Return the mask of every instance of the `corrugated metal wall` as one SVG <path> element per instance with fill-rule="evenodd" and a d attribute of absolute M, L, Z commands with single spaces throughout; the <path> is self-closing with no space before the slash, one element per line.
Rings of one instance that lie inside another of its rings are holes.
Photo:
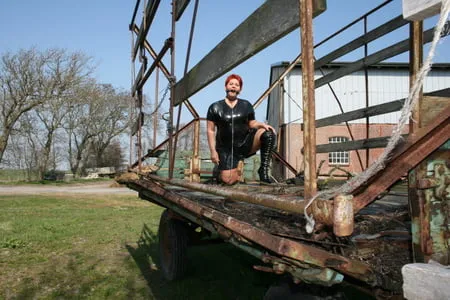
<path fill-rule="evenodd" d="M 360 71 L 331 82 L 331 86 L 325 85 L 317 89 L 315 94 L 316 106 L 316 120 L 341 113 L 339 107 L 331 89 L 333 89 L 345 112 L 366 107 L 365 79 L 364 71 Z M 271 92 L 269 98 L 267 119 L 269 123 L 275 126 L 293 123 L 302 123 L 302 97 L 301 68 L 295 68 L 285 79 L 283 85 Z M 402 99 L 408 96 L 409 84 L 409 67 L 401 68 L 382 67 L 369 69 L 369 106 Z M 450 87 L 450 68 L 433 70 L 427 76 L 424 83 L 424 93 Z M 371 123 L 397 124 L 399 112 L 369 118 Z M 271 72 L 271 81 L 276 80 L 283 70 L 285 66 L 273 66 Z M 322 77 L 322 73 L 316 71 L 316 78 Z M 358 120 L 353 123 L 362 123 L 366 120 Z M 325 68 L 324 73 L 330 72 Z M 281 124 L 279 121 L 281 115 Z M 280 102 L 280 94 L 282 99 Z"/>

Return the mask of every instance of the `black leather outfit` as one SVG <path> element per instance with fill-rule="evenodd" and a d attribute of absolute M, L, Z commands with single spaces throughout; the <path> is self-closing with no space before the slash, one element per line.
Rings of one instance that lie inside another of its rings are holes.
<path fill-rule="evenodd" d="M 256 131 L 248 126 L 249 121 L 255 120 L 255 115 L 253 107 L 249 101 L 241 99 L 240 98 L 234 108 L 228 106 L 224 99 L 214 103 L 209 107 L 207 115 L 207 120 L 215 122 L 216 128 L 216 149 L 218 153 L 220 162 L 219 165 L 219 170 L 228 170 L 236 168 L 239 161 L 255 153 L 250 153 Z"/>

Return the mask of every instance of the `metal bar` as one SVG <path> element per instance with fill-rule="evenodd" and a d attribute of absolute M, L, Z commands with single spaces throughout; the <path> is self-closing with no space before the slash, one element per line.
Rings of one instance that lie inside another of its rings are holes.
<path fill-rule="evenodd" d="M 292 172 L 296 175 L 300 172 L 297 170 L 284 159 L 278 152 L 274 151 L 272 151 L 272 155 L 277 159 Z"/>
<path fill-rule="evenodd" d="M 302 69 L 302 88 L 303 110 L 304 129 L 303 133 L 304 153 L 304 166 L 305 177 L 304 188 L 305 198 L 309 199 L 315 195 L 317 191 L 316 164 L 316 143 L 315 120 L 315 99 L 314 76 L 313 34 L 312 19 L 313 4 L 312 0 L 299 0 L 300 19 L 301 29 Z"/>
<path fill-rule="evenodd" d="M 423 199 L 418 194 L 422 192 L 418 190 L 417 181 L 419 178 L 423 178 L 426 173 L 421 164 L 408 174 L 408 201 L 411 213 L 411 221 L 413 228 L 417 228 L 413 234 L 418 234 L 417 239 L 413 239 L 412 246 L 413 256 L 414 262 L 425 262 L 424 241 L 428 241 L 424 237 L 425 229 L 428 228 L 428 224 L 424 224 L 424 212 L 422 203 Z M 423 21 L 415 21 L 410 23 L 409 33 L 410 35 L 410 88 L 412 87 L 423 62 Z M 411 133 L 416 132 L 419 128 L 421 124 L 420 108 L 423 97 L 423 89 L 419 93 L 419 100 L 412 111 L 409 129 Z"/>
<path fill-rule="evenodd" d="M 209 207 L 204 206 L 172 192 L 148 180 L 141 179 L 131 183 L 126 183 L 130 185 L 137 185 L 137 188 L 142 187 L 162 197 L 195 214 L 213 221 L 219 223 L 227 229 L 242 236 L 246 239 L 259 245 L 279 255 L 322 268 L 330 268 L 364 281 L 372 285 L 379 284 L 374 271 L 367 265 L 358 261 L 349 259 L 345 257 L 330 253 L 330 252 L 307 245 L 285 238 L 276 236 L 231 217 Z"/>
<path fill-rule="evenodd" d="M 138 165 L 139 161 L 143 161 L 148 158 L 153 156 L 156 152 L 166 145 L 169 141 L 169 138 L 162 142 L 156 147 L 148 152 L 145 156 L 142 157 L 137 161 L 131 165 L 131 168 L 135 168 Z M 181 128 L 176 134 L 180 134 L 183 131 L 189 127 L 193 124 L 195 120 L 191 120 L 191 121 Z"/>
<path fill-rule="evenodd" d="M 184 75 L 187 73 L 188 69 L 191 49 L 197 13 L 199 0 L 196 0 L 193 13 L 191 25 L 190 30 L 189 38 L 185 62 Z M 199 157 L 199 128 L 197 131 L 197 124 L 196 122 L 194 133 L 194 142 L 192 158 L 192 163 L 195 165 L 194 170 L 199 170 L 199 165 L 198 161 Z M 178 107 L 178 111 L 176 127 L 176 131 L 178 131 L 180 123 L 183 101 Z M 191 180 L 200 181 L 200 175 L 195 173 L 190 175 Z M 174 141 L 174 149 L 177 149 L 178 135 L 176 135 Z M 175 161 L 175 153 L 174 151 L 172 159 Z"/>
<path fill-rule="evenodd" d="M 267 207 L 298 213 L 302 213 L 307 201 L 300 197 L 293 197 L 290 199 L 280 198 L 274 195 L 262 194 L 249 194 L 245 192 L 236 190 L 231 190 L 220 186 L 203 184 L 201 183 L 189 182 L 179 179 L 169 179 L 149 174 L 147 177 L 153 180 L 171 185 L 178 186 L 194 190 L 228 198 L 235 200 L 246 202 Z"/>
<path fill-rule="evenodd" d="M 342 28 L 326 38 L 316 45 L 316 47 L 317 47 L 323 44 L 329 40 L 333 38 L 360 21 L 366 17 L 377 11 L 389 3 L 393 1 L 394 0 L 387 0 L 373 9 L 368 12 Z"/>
<path fill-rule="evenodd" d="M 401 99 L 390 102 L 356 110 L 328 117 L 321 119 L 316 120 L 316 127 L 318 128 L 332 125 L 359 119 L 370 116 L 375 116 L 397 111 L 399 111 L 403 106 L 405 99 Z"/>
<path fill-rule="evenodd" d="M 133 25 L 135 22 L 135 20 L 139 6 L 140 2 L 140 0 L 137 0 L 135 6 L 131 20 L 129 26 L 129 30 L 132 31 L 133 29 Z"/>
<path fill-rule="evenodd" d="M 159 88 L 159 69 L 160 71 L 159 67 L 156 71 L 155 82 L 155 87 L 154 104 L 155 110 L 153 114 L 153 144 L 152 148 L 154 148 L 156 147 L 156 143 L 158 126 L 158 104 L 159 92 L 158 94 Z"/>
<path fill-rule="evenodd" d="M 173 172 L 175 161 L 175 154 L 176 150 L 173 146 L 173 112 L 175 92 L 174 86 L 175 85 L 171 84 L 170 88 L 170 92 L 171 98 L 170 96 L 169 117 L 169 128 L 168 132 L 169 140 L 169 168 L 168 177 L 171 178 L 173 177 Z M 173 42 L 175 39 L 175 31 L 176 27 L 175 12 L 176 7 L 174 0 L 172 2 L 172 9 L 171 32 L 171 38 Z M 176 64 L 175 55 L 175 48 L 172 43 L 171 52 L 171 77 L 175 79 L 175 62 Z"/>
<path fill-rule="evenodd" d="M 281 38 L 299 26 L 298 4 L 298 0 L 267 0 L 251 15 L 226 37 L 179 81 L 175 85 L 176 96 L 173 104 L 177 105 L 225 73 Z M 326 0 L 315 0 L 314 15 L 316 16 L 325 10 L 326 4 Z"/>
<path fill-rule="evenodd" d="M 344 112 L 341 102 L 338 97 L 336 93 L 331 85 L 331 83 L 329 83 L 327 84 L 335 99 L 338 105 L 341 112 L 340 116 L 341 115 L 345 113 Z M 351 139 L 351 141 L 354 141 L 355 139 L 348 122 L 345 122 L 346 127 Z M 361 157 L 358 150 L 357 152 L 356 150 L 357 157 L 360 164 L 362 170 L 364 169 L 362 163 Z M 323 68 L 319 68 L 320 72 L 321 72 L 322 76 L 325 75 L 323 70 L 321 69 Z M 316 129 L 317 127 L 317 119 L 316 121 Z"/>
<path fill-rule="evenodd" d="M 143 44 L 146 50 L 147 50 L 154 60 L 156 60 L 157 56 L 157 54 L 155 50 L 151 47 L 150 43 L 146 40 L 145 39 Z M 158 61 L 158 66 L 165 76 L 168 81 L 170 81 L 171 80 L 171 76 L 169 71 L 165 66 L 162 61 Z M 134 25 L 133 30 L 139 36 L 141 31 L 137 25 Z"/>
<path fill-rule="evenodd" d="M 410 135 L 405 145 L 393 154 L 392 158 L 385 168 L 367 182 L 364 186 L 364 191 L 354 191 L 354 204 L 355 212 L 357 212 L 370 203 L 382 192 L 388 188 L 398 180 L 402 176 L 421 162 L 425 158 L 447 141 L 450 139 L 450 104 L 446 109 L 441 112 L 435 119 L 433 123 L 425 127 L 421 128 L 415 133 Z"/>
<path fill-rule="evenodd" d="M 372 30 L 344 45 L 317 60 L 315 64 L 316 69 L 321 67 L 333 61 L 337 58 L 341 57 L 350 52 L 370 42 L 407 24 L 408 24 L 408 21 L 404 19 L 402 15 L 399 16 Z"/>
<path fill-rule="evenodd" d="M 368 68 L 366 67 L 364 68 L 365 88 L 365 107 L 368 108 L 369 106 L 369 87 Z M 366 139 L 368 140 L 370 136 L 370 132 L 369 128 L 370 120 L 369 116 L 366 116 L 365 121 L 366 121 L 365 126 Z M 366 163 L 365 167 L 368 168 L 369 166 L 370 149 L 366 147 Z M 366 58 L 368 54 L 368 45 L 366 41 L 364 44 L 364 58 Z M 367 35 L 367 18 L 364 18 L 364 35 Z M 359 158 L 359 152 L 357 149 L 356 151 Z M 361 169 L 364 170 L 364 169 L 361 164 Z"/>
<path fill-rule="evenodd" d="M 410 24 L 410 85 L 410 89 L 413 86 L 421 67 L 423 63 L 423 21 L 415 21 Z M 421 111 L 420 104 L 421 106 L 423 95 L 423 86 L 419 92 L 419 98 L 411 113 L 410 129 L 410 133 L 415 132 L 420 127 L 421 121 L 420 111 Z"/>
<path fill-rule="evenodd" d="M 136 57 L 139 47 L 139 46 L 143 45 L 143 43 L 148 33 L 151 24 L 153 20 L 160 3 L 160 0 L 150 0 L 147 4 L 147 5 L 145 9 L 145 14 L 141 23 L 141 24 L 140 28 L 144 28 L 143 31 L 138 34 L 138 37 L 134 47 L 134 49 L 132 53 L 132 61 L 134 61 Z"/>
<path fill-rule="evenodd" d="M 172 77 L 170 73 L 161 60 L 158 63 L 158 67 L 163 73 L 168 81 L 172 81 Z M 184 102 L 186 106 L 194 118 L 199 118 L 199 116 L 195 109 L 190 102 L 186 99 Z M 145 49 L 149 52 L 153 59 L 156 59 L 157 55 L 156 53 L 147 40 L 144 40 L 144 45 Z M 133 31 L 138 35 L 140 31 L 139 29 L 136 25 L 133 27 Z"/>
<path fill-rule="evenodd" d="M 274 81 L 255 102 L 253 105 L 254 109 L 256 109 L 275 87 L 281 83 L 281 82 L 294 67 L 300 62 L 301 62 L 301 54 L 299 54 L 287 67 L 283 72 L 278 78 L 278 79 Z"/>
<path fill-rule="evenodd" d="M 172 37 L 167 39 L 166 40 L 160 52 L 154 61 L 141 80 L 137 83 L 137 87 L 138 89 L 142 89 L 144 85 L 158 64 L 158 62 L 160 62 L 162 58 L 169 49 L 173 47 L 173 41 L 174 39 Z M 134 92 L 133 95 L 134 97 Z"/>
<path fill-rule="evenodd" d="M 139 83 L 141 81 L 147 67 L 147 59 L 144 59 L 142 64 L 136 77 L 131 91 L 133 97 L 138 89 Z"/>
<path fill-rule="evenodd" d="M 368 56 L 363 59 L 357 60 L 347 67 L 339 69 L 320 78 L 315 81 L 315 87 L 317 88 L 342 77 L 346 75 L 350 74 L 362 69 L 366 66 L 369 66 L 376 63 L 395 56 L 409 50 L 409 39 L 407 39 L 402 41 Z M 424 32 L 424 43 L 428 43 L 432 40 L 435 27 Z M 444 32 L 441 36 L 446 36 L 450 34 L 450 30 L 448 32 Z M 445 26 L 447 26 L 450 28 L 450 21 L 447 21 Z"/>
<path fill-rule="evenodd" d="M 381 137 L 357 140 L 339 143 L 323 144 L 317 145 L 316 150 L 317 153 L 325 153 L 339 151 L 345 151 L 365 149 L 382 148 L 386 147 L 387 144 L 390 137 L 386 136 L 387 137 Z M 403 135 L 404 139 L 408 135 Z"/>

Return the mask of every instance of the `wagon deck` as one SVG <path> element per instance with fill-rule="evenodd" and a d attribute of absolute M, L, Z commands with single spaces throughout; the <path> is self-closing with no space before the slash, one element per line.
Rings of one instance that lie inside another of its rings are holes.
<path fill-rule="evenodd" d="M 312 235 L 305 232 L 305 220 L 303 215 L 265 207 L 232 199 L 161 182 L 141 175 L 132 179 L 121 179 L 128 187 L 139 192 L 140 197 L 175 211 L 176 217 L 190 223 L 193 231 L 198 226 L 217 234 L 223 239 L 234 244 L 261 259 L 266 264 L 255 268 L 276 273 L 290 272 L 297 279 L 329 285 L 341 280 L 342 274 L 353 277 L 362 284 L 398 292 L 401 288 L 401 267 L 410 261 L 410 253 L 411 235 L 409 231 L 408 208 L 407 196 L 404 191 L 388 194 L 362 210 L 355 219 L 355 229 L 352 237 L 336 237 L 327 226 L 319 228 Z M 203 184 L 211 188 L 228 189 L 232 192 L 241 191 L 251 194 L 275 195 L 279 197 L 297 197 L 302 191 L 302 187 L 283 184 L 271 186 L 261 186 L 257 182 L 228 187 Z"/>

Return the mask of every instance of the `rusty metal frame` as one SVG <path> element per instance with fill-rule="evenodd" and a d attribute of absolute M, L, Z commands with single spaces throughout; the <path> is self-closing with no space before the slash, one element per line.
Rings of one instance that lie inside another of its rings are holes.
<path fill-rule="evenodd" d="M 281 237 L 275 236 L 265 231 L 252 226 L 211 208 L 192 201 L 168 190 L 151 180 L 140 179 L 127 184 L 140 192 L 140 197 L 155 199 L 154 195 L 160 196 L 159 200 L 166 199 L 186 211 L 193 213 L 194 222 L 198 222 L 202 225 L 202 220 L 212 221 L 219 224 L 226 229 L 225 233 L 219 229 L 218 231 L 229 238 L 233 235 L 241 236 L 245 239 L 257 244 L 283 257 L 304 263 L 303 267 L 329 268 L 365 282 L 370 285 L 382 285 L 374 271 L 367 265 L 359 261 L 349 259 L 345 257 L 330 253 L 324 250 L 320 249 Z"/>

